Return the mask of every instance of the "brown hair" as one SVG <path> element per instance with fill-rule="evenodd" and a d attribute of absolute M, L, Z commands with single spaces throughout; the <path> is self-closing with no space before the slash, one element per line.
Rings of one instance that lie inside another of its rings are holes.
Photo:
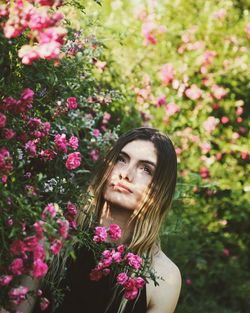
<path fill-rule="evenodd" d="M 169 137 L 158 130 L 153 128 L 144 127 L 134 129 L 122 135 L 108 152 L 105 158 L 101 160 L 96 172 L 91 183 L 90 189 L 94 197 L 94 202 L 89 209 L 94 211 L 99 219 L 105 202 L 103 197 L 103 193 L 107 179 L 110 175 L 120 153 L 123 147 L 130 142 L 136 140 L 140 140 L 151 141 L 155 146 L 157 153 L 157 164 L 149 190 L 141 206 L 135 210 L 131 216 L 130 221 L 135 221 L 135 225 L 133 235 L 129 247 L 133 251 L 141 255 L 146 252 L 151 252 L 153 245 L 158 242 L 159 232 L 162 221 L 171 204 L 175 189 L 177 173 L 177 159 L 174 147 Z"/>

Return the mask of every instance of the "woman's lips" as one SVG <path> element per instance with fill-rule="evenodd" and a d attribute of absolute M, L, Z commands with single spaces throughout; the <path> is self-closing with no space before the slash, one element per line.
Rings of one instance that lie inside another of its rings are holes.
<path fill-rule="evenodd" d="M 128 193 L 132 193 L 132 190 L 130 189 L 126 186 L 120 183 L 115 184 L 113 186 L 114 190 L 117 190 Z"/>

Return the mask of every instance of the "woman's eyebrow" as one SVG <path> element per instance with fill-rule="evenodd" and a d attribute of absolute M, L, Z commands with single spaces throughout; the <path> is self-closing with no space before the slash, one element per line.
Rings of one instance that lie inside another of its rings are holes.
<path fill-rule="evenodd" d="M 140 162 L 149 164 L 155 167 L 156 167 L 156 163 L 152 161 L 148 160 L 140 160 Z M 130 157 L 126 152 L 122 151 L 119 153 L 121 154 L 128 158 L 129 160 L 130 158 Z"/>

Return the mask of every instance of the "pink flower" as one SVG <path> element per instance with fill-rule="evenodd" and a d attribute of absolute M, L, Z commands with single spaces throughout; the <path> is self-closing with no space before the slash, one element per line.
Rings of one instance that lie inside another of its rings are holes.
<path fill-rule="evenodd" d="M 6 116 L 0 112 L 0 128 L 4 128 L 6 124 L 6 120 L 7 120 Z"/>
<path fill-rule="evenodd" d="M 124 294 L 124 298 L 128 300 L 133 300 L 137 297 L 138 291 L 138 290 L 139 289 L 135 288 L 130 290 L 125 290 Z"/>
<path fill-rule="evenodd" d="M 41 297 L 40 302 L 40 307 L 42 311 L 46 310 L 49 304 L 50 303 L 48 299 L 44 297 Z"/>
<path fill-rule="evenodd" d="M 96 269 L 92 269 L 89 275 L 90 279 L 90 280 L 94 281 L 98 281 L 103 277 L 103 273 L 100 271 Z"/>
<path fill-rule="evenodd" d="M 31 157 L 33 157 L 37 156 L 37 152 L 36 148 L 37 150 L 36 144 L 34 140 L 30 140 L 25 144 L 25 148 Z"/>
<path fill-rule="evenodd" d="M 143 287 L 145 284 L 145 280 L 141 277 L 136 277 L 135 280 L 135 286 L 138 288 L 143 288 Z"/>
<path fill-rule="evenodd" d="M 52 218 L 55 217 L 56 213 L 56 211 L 55 206 L 51 203 L 49 203 L 45 208 L 42 213 L 42 218 L 44 219 L 46 216 L 47 215 L 49 214 Z"/>
<path fill-rule="evenodd" d="M 227 93 L 227 91 L 223 88 L 215 84 L 216 85 L 213 85 L 211 89 L 214 97 L 219 100 L 221 100 Z"/>
<path fill-rule="evenodd" d="M 67 145 L 66 134 L 57 134 L 55 137 L 54 141 L 58 150 L 62 151 L 66 153 L 67 153 Z"/>
<path fill-rule="evenodd" d="M 124 253 L 125 249 L 125 247 L 122 243 L 121 245 L 117 246 L 117 251 L 121 253 L 121 254 Z"/>
<path fill-rule="evenodd" d="M 26 298 L 26 294 L 28 293 L 29 289 L 26 287 L 20 286 L 17 288 L 12 288 L 8 293 L 9 298 L 11 303 L 15 305 L 18 305 L 23 302 Z"/>
<path fill-rule="evenodd" d="M 223 251 L 223 255 L 228 257 L 229 255 L 230 257 L 230 250 L 226 248 L 224 248 Z"/>
<path fill-rule="evenodd" d="M 227 12 L 226 11 L 223 7 L 222 9 L 218 9 L 220 10 L 214 12 L 213 15 L 213 17 L 219 19 L 223 19 L 225 16 Z"/>
<path fill-rule="evenodd" d="M 16 134 L 13 130 L 14 129 L 7 129 L 7 127 L 4 131 L 4 138 L 8 140 L 12 139 Z"/>
<path fill-rule="evenodd" d="M 75 97 L 69 97 L 67 100 L 67 104 L 69 109 L 76 109 L 77 107 L 77 102 Z"/>
<path fill-rule="evenodd" d="M 128 275 L 124 272 L 122 272 L 118 274 L 116 279 L 117 283 L 118 284 L 123 286 L 126 282 L 128 279 Z"/>
<path fill-rule="evenodd" d="M 250 23 L 248 24 L 247 25 L 246 30 L 247 34 L 247 38 L 250 39 Z"/>
<path fill-rule="evenodd" d="M 7 183 L 8 177 L 7 175 L 3 175 L 1 178 L 2 183 L 5 184 Z"/>
<path fill-rule="evenodd" d="M 211 144 L 208 142 L 204 142 L 200 144 L 200 148 L 201 148 L 203 154 L 204 154 L 208 153 L 211 149 Z"/>
<path fill-rule="evenodd" d="M 120 263 L 122 260 L 122 256 L 120 252 L 114 252 L 112 256 L 113 260 L 117 263 Z"/>
<path fill-rule="evenodd" d="M 42 260 L 38 258 L 39 259 L 36 259 L 33 263 L 33 271 L 32 273 L 33 277 L 40 278 L 44 277 L 46 274 L 48 270 L 48 265 Z"/>
<path fill-rule="evenodd" d="M 99 226 L 95 228 L 95 236 L 93 238 L 94 241 L 98 243 L 105 241 L 107 238 L 107 232 L 105 228 L 106 227 L 104 227 Z"/>
<path fill-rule="evenodd" d="M 59 230 L 59 234 L 65 239 L 67 239 L 68 235 L 69 228 L 69 224 L 68 220 L 65 220 L 59 219 L 58 218 L 57 223 L 61 226 Z"/>
<path fill-rule="evenodd" d="M 12 158 L 8 149 L 4 147 L 0 148 L 0 172 L 2 172 L 8 174 L 13 168 L 13 162 Z"/>
<path fill-rule="evenodd" d="M 170 103 L 168 104 L 167 104 L 166 108 L 166 112 L 168 116 L 171 116 L 180 111 L 180 107 L 174 103 Z"/>
<path fill-rule="evenodd" d="M 9 269 L 10 269 L 11 272 L 16 275 L 20 275 L 23 274 L 24 267 L 23 266 L 23 260 L 21 258 L 17 258 L 15 259 L 14 259 L 10 265 Z"/>
<path fill-rule="evenodd" d="M 202 94 L 201 88 L 200 90 L 195 84 L 192 84 L 190 88 L 189 88 L 185 91 L 185 95 L 192 100 L 196 100 L 200 98 Z"/>
<path fill-rule="evenodd" d="M 92 161 L 94 161 L 94 162 L 98 160 L 99 158 L 99 151 L 96 149 L 92 149 L 94 150 L 91 150 L 89 154 Z"/>
<path fill-rule="evenodd" d="M 59 253 L 61 249 L 63 244 L 61 240 L 57 239 L 53 242 L 53 243 L 51 247 L 50 248 L 53 254 L 55 255 Z"/>
<path fill-rule="evenodd" d="M 211 177 L 210 176 L 210 174 L 208 168 L 204 167 L 203 166 L 200 170 L 200 176 L 204 179 Z"/>
<path fill-rule="evenodd" d="M 155 36 L 156 34 L 155 30 L 156 30 L 157 25 L 153 22 L 151 22 L 149 21 L 142 24 L 142 33 L 144 37 L 144 43 L 142 43 L 146 46 L 150 44 L 155 45 L 157 42 L 157 40 Z"/>
<path fill-rule="evenodd" d="M 189 278 L 186 279 L 186 284 L 188 285 L 192 285 L 192 280 Z"/>
<path fill-rule="evenodd" d="M 44 260 L 45 258 L 45 250 L 43 246 L 40 243 L 35 246 L 37 247 L 34 247 L 33 251 L 33 255 L 34 259 L 39 259 Z"/>
<path fill-rule="evenodd" d="M 24 251 L 27 251 L 25 243 L 21 240 L 15 240 L 15 242 L 14 240 L 10 246 L 10 252 L 15 255 L 20 255 L 24 253 L 26 252 Z"/>
<path fill-rule="evenodd" d="M 92 135 L 97 138 L 98 138 L 100 134 L 100 130 L 98 129 L 94 129 L 92 133 Z"/>
<path fill-rule="evenodd" d="M 217 123 L 218 125 L 218 120 L 214 117 L 213 116 L 209 116 L 208 118 L 203 124 L 204 129 L 210 134 L 216 127 Z"/>
<path fill-rule="evenodd" d="M 78 147 L 78 138 L 75 136 L 71 136 L 70 140 L 69 141 L 69 146 L 74 150 L 76 150 Z"/>
<path fill-rule="evenodd" d="M 35 47 L 27 45 L 23 45 L 19 51 L 18 52 L 18 56 L 22 59 L 22 63 L 28 65 L 32 64 L 33 61 L 39 59 L 40 57 L 38 52 L 35 48 Z"/>
<path fill-rule="evenodd" d="M 3 275 L 1 276 L 0 277 L 0 286 L 4 286 L 9 285 L 10 282 L 12 281 L 13 277 L 12 275 Z"/>
<path fill-rule="evenodd" d="M 21 100 L 25 100 L 27 102 L 31 103 L 33 101 L 34 91 L 32 89 L 28 88 L 26 88 L 26 90 L 25 88 L 21 94 Z"/>
<path fill-rule="evenodd" d="M 66 168 L 70 170 L 75 169 L 79 167 L 81 163 L 81 156 L 80 152 L 69 153 L 65 166 L 66 164 Z"/>
<path fill-rule="evenodd" d="M 75 216 L 77 213 L 77 209 L 75 205 L 69 201 L 68 200 L 67 206 L 68 214 L 73 215 L 71 216 Z"/>
<path fill-rule="evenodd" d="M 46 160 L 47 161 L 53 160 L 56 157 L 57 153 L 50 149 L 46 149 L 42 151 L 41 150 L 40 156 Z"/>
<path fill-rule="evenodd" d="M 162 81 L 164 85 L 169 85 L 167 84 L 171 83 L 174 78 L 175 74 L 174 68 L 173 68 L 172 64 L 166 63 L 168 64 L 164 64 L 161 69 L 161 74 L 160 74 Z"/>
<path fill-rule="evenodd" d="M 223 124 L 227 124 L 229 122 L 229 118 L 227 116 L 223 116 L 221 119 L 221 123 Z"/>
<path fill-rule="evenodd" d="M 166 97 L 163 95 L 162 95 L 158 97 L 156 101 L 156 107 L 160 107 L 166 104 Z"/>
<path fill-rule="evenodd" d="M 120 229 L 119 225 L 115 224 L 111 224 L 109 227 L 108 233 L 112 240 L 117 240 L 121 238 L 121 227 Z"/>
<path fill-rule="evenodd" d="M 137 270 L 141 267 L 142 261 L 142 260 L 139 256 L 134 254 L 130 252 L 129 252 L 126 257 L 126 261 L 127 260 L 129 265 Z"/>

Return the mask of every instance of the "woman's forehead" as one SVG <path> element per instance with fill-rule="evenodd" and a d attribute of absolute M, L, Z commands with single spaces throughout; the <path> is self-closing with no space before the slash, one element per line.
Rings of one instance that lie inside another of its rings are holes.
<path fill-rule="evenodd" d="M 154 145 L 151 141 L 147 140 L 135 140 L 128 143 L 122 148 L 121 152 L 125 153 L 131 158 L 135 158 L 139 160 L 147 160 L 151 162 L 156 164 L 157 162 L 157 153 L 156 149 Z"/>

